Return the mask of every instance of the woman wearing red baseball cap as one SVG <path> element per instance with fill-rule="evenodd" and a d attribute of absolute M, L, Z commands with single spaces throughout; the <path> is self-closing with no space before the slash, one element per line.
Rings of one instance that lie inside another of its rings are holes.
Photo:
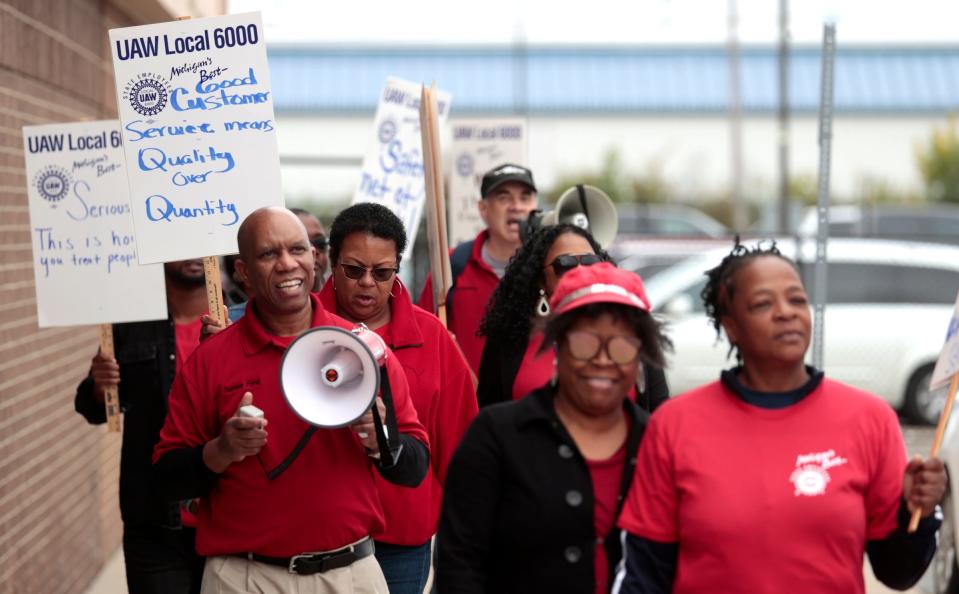
<path fill-rule="evenodd" d="M 544 348 L 556 351 L 556 370 L 552 381 L 523 399 L 483 408 L 464 437 L 449 466 L 438 534 L 437 586 L 442 593 L 609 592 L 611 571 L 622 555 L 614 525 L 633 475 L 635 458 L 648 416 L 626 396 L 635 384 L 641 363 L 662 367 L 669 342 L 650 313 L 651 308 L 640 277 L 606 263 L 575 267 L 562 276 L 550 300 L 551 316 L 544 333 Z"/>
<path fill-rule="evenodd" d="M 554 373 L 554 353 L 543 348 L 543 327 L 550 314 L 549 302 L 564 274 L 580 266 L 589 266 L 609 260 L 608 256 L 586 230 L 571 224 L 559 224 L 541 228 L 528 238 L 510 262 L 502 279 L 493 294 L 480 328 L 480 334 L 487 336 L 479 367 L 477 396 L 480 407 L 521 398 L 544 385 Z M 668 389 L 663 371 L 647 364 L 637 375 L 637 386 L 630 395 L 645 411 L 651 411 L 668 398 Z"/>

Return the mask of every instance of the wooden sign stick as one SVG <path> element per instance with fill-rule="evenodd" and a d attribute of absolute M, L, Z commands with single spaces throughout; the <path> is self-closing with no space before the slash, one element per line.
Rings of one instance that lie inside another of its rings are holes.
<path fill-rule="evenodd" d="M 108 432 L 121 432 L 121 425 L 118 395 L 118 390 L 116 386 L 112 386 L 105 389 L 104 400 L 107 420 Z M 112 324 L 100 324 L 100 351 L 102 356 L 110 358 L 115 358 Z"/>
<path fill-rule="evenodd" d="M 445 198 L 443 190 L 443 182 L 436 99 L 436 88 L 435 83 L 429 88 L 422 86 L 420 109 L 420 123 L 425 184 L 428 235 L 435 313 L 446 327 L 446 298 L 451 285 L 452 272 L 450 268 L 445 216 Z"/>
<path fill-rule="evenodd" d="M 219 324 L 223 324 L 226 320 L 225 308 L 222 297 L 222 281 L 219 266 L 219 262 L 217 256 L 208 256 L 203 259 L 208 301 L 209 315 L 215 319 Z M 176 21 L 191 20 L 191 15 L 177 17 Z"/>
<path fill-rule="evenodd" d="M 221 326 L 226 322 L 226 308 L 223 301 L 222 283 L 219 264 L 219 260 L 217 256 L 208 256 L 203 259 L 208 301 L 209 315 L 215 319 Z"/>
<path fill-rule="evenodd" d="M 941 446 L 946 426 L 947 425 L 959 385 L 959 372 L 953 375 L 943 410 L 938 421 L 934 440 L 930 454 L 930 458 L 938 456 Z M 908 529 L 908 533 L 913 533 L 917 530 L 919 522 L 921 518 L 922 509 L 917 509 L 913 512 Z"/>

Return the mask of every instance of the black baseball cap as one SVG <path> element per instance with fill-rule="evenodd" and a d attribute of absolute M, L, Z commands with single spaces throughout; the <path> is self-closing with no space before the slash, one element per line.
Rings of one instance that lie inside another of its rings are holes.
<path fill-rule="evenodd" d="M 502 184 L 511 181 L 519 182 L 529 187 L 532 191 L 536 192 L 537 190 L 533 180 L 532 172 L 528 169 L 519 165 L 508 163 L 504 163 L 492 169 L 483 175 L 481 186 L 481 197 L 485 198 L 496 188 Z"/>

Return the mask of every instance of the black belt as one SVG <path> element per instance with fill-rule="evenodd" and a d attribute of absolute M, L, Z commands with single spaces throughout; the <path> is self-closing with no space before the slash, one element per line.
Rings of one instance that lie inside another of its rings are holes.
<path fill-rule="evenodd" d="M 302 575 L 310 575 L 348 566 L 354 562 L 374 554 L 373 539 L 367 538 L 360 542 L 331 552 L 302 554 L 289 557 L 272 557 L 249 553 L 237 555 L 254 561 L 277 566 L 286 567 L 290 573 Z"/>

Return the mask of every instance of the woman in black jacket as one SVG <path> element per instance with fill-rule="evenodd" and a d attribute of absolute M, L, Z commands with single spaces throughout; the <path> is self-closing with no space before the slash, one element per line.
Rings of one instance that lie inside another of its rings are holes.
<path fill-rule="evenodd" d="M 541 228 L 529 238 L 511 260 L 489 303 L 479 332 L 487 337 L 479 368 L 477 397 L 480 407 L 520 398 L 545 384 L 553 374 L 552 352 L 541 352 L 543 322 L 549 314 L 549 300 L 563 274 L 579 266 L 587 266 L 609 260 L 608 256 L 587 231 L 569 223 Z M 664 373 L 660 368 L 644 365 L 640 371 L 634 396 L 641 408 L 650 412 L 669 397 Z"/>
<path fill-rule="evenodd" d="M 647 417 L 627 396 L 635 384 L 641 362 L 660 367 L 669 344 L 650 312 L 650 307 L 640 277 L 605 263 L 571 269 L 560 281 L 550 301 L 553 314 L 544 334 L 544 349 L 556 350 L 556 379 L 522 400 L 483 408 L 462 441 L 449 466 L 438 533 L 437 586 L 443 594 L 532 592 L 606 594 L 621 551 L 615 522 L 632 480 L 636 454 Z"/>

